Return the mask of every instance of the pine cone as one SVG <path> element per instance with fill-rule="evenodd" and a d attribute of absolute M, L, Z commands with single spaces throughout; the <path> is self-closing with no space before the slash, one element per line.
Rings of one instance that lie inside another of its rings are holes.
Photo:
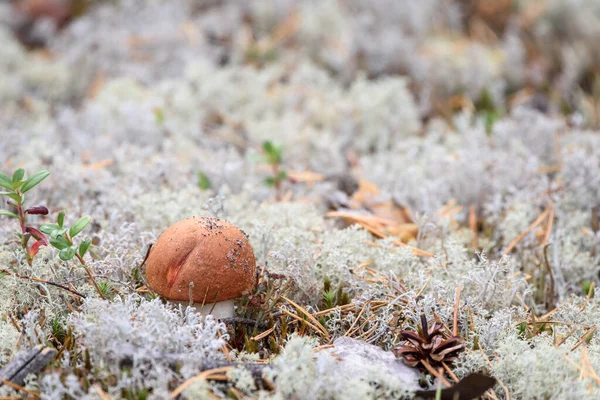
<path fill-rule="evenodd" d="M 425 361 L 435 368 L 441 367 L 443 362 L 448 364 L 455 360 L 464 347 L 460 336 L 453 336 L 445 340 L 441 332 L 443 324 L 439 322 L 435 322 L 429 330 L 426 316 L 421 313 L 421 328 L 418 333 L 406 330 L 401 331 L 401 336 L 409 343 L 395 347 L 391 350 L 397 357 L 401 356 L 404 360 L 406 365 L 413 367 L 417 366 L 421 361 Z"/>

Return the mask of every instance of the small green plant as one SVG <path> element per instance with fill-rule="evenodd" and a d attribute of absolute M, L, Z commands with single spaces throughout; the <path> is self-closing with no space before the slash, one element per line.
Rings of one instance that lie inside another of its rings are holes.
<path fill-rule="evenodd" d="M 88 226 L 91 220 L 91 216 L 84 216 L 80 218 L 69 227 L 65 226 L 65 212 L 60 212 L 57 217 L 57 222 L 54 224 L 45 224 L 40 227 L 40 231 L 50 236 L 49 244 L 59 250 L 59 258 L 64 261 L 70 261 L 75 257 L 85 270 L 91 282 L 94 286 L 101 297 L 106 300 L 105 293 L 96 281 L 89 267 L 85 261 L 84 257 L 88 251 L 92 241 L 90 237 L 77 244 L 73 239 Z"/>
<path fill-rule="evenodd" d="M 197 185 L 200 189 L 204 190 L 208 190 L 212 185 L 212 183 L 208 177 L 204 172 L 200 171 L 197 174 Z"/>
<path fill-rule="evenodd" d="M 282 199 L 282 184 L 287 178 L 287 172 L 281 167 L 283 150 L 282 147 L 274 144 L 270 141 L 266 141 L 262 143 L 262 152 L 263 160 L 270 165 L 272 172 L 273 173 L 264 180 L 267 185 L 275 188 L 278 200 Z"/>
<path fill-rule="evenodd" d="M 4 190 L 0 194 L 9 198 L 6 203 L 15 209 L 15 212 L 4 209 L 0 209 L 0 215 L 11 217 L 19 220 L 20 231 L 15 232 L 26 255 L 27 262 L 31 265 L 33 258 L 38 252 L 41 245 L 49 245 L 46 237 L 37 229 L 27 224 L 27 215 L 48 215 L 48 209 L 43 206 L 25 207 L 25 194 L 50 175 L 49 171 L 44 170 L 40 171 L 25 179 L 25 170 L 20 168 L 13 172 L 12 178 L 3 173 L 0 173 L 0 185 Z M 31 245 L 28 244 L 33 236 L 35 242 Z"/>
<path fill-rule="evenodd" d="M 338 290 L 332 288 L 330 279 L 326 277 L 324 280 L 323 288 L 322 303 L 322 309 L 329 309 L 333 308 L 337 306 L 342 306 L 350 303 L 350 297 L 348 293 L 343 290 L 344 288 L 342 284 L 336 289 Z"/>
<path fill-rule="evenodd" d="M 585 295 L 589 297 L 593 297 L 595 293 L 593 281 L 589 280 L 585 280 L 581 282 L 581 287 Z"/>
<path fill-rule="evenodd" d="M 484 89 L 475 105 L 477 112 L 482 116 L 486 131 L 487 135 L 491 135 L 495 123 L 499 120 L 502 115 L 502 110 L 496 106 L 493 98 L 490 92 L 486 89 Z"/>
<path fill-rule="evenodd" d="M 98 285 L 104 297 L 109 299 L 113 297 L 114 291 L 113 287 L 110 282 L 105 281 L 103 282 L 99 282 Z"/>
<path fill-rule="evenodd" d="M 154 107 L 153 110 L 152 109 L 155 119 L 156 123 L 160 126 L 164 125 L 165 119 L 165 117 L 164 110 L 158 107 Z"/>

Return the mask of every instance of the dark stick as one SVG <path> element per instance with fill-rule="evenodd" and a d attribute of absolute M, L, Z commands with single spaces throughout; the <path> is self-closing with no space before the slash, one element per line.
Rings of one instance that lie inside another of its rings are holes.
<path fill-rule="evenodd" d="M 57 351 L 49 347 L 43 347 L 41 344 L 18 353 L 13 360 L 0 370 L 0 387 L 4 384 L 4 380 L 14 383 L 20 386 L 24 385 L 24 380 L 27 375 L 31 373 L 38 373 L 50 363 Z"/>

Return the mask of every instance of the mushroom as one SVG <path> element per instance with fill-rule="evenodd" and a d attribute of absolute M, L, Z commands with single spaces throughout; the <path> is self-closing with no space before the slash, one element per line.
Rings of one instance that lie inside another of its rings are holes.
<path fill-rule="evenodd" d="M 234 299 L 250 293 L 255 284 L 256 268 L 254 252 L 244 232 L 227 222 L 213 217 L 193 217 L 178 222 L 167 229 L 159 238 L 151 250 L 147 261 L 146 274 L 149 287 L 169 301 L 180 304 L 190 304 L 203 316 L 211 314 L 216 318 L 224 318 L 234 316 Z"/>

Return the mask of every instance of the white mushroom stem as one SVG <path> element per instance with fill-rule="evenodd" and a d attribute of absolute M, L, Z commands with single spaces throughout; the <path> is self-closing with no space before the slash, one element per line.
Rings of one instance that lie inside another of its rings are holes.
<path fill-rule="evenodd" d="M 198 313 L 204 317 L 208 315 L 212 315 L 216 319 L 220 319 L 232 317 L 234 316 L 234 300 L 233 299 L 215 303 L 205 304 L 194 303 L 191 307 Z M 182 305 L 183 309 L 189 306 L 189 302 L 183 301 L 173 301 L 171 302 L 178 305 Z"/>

